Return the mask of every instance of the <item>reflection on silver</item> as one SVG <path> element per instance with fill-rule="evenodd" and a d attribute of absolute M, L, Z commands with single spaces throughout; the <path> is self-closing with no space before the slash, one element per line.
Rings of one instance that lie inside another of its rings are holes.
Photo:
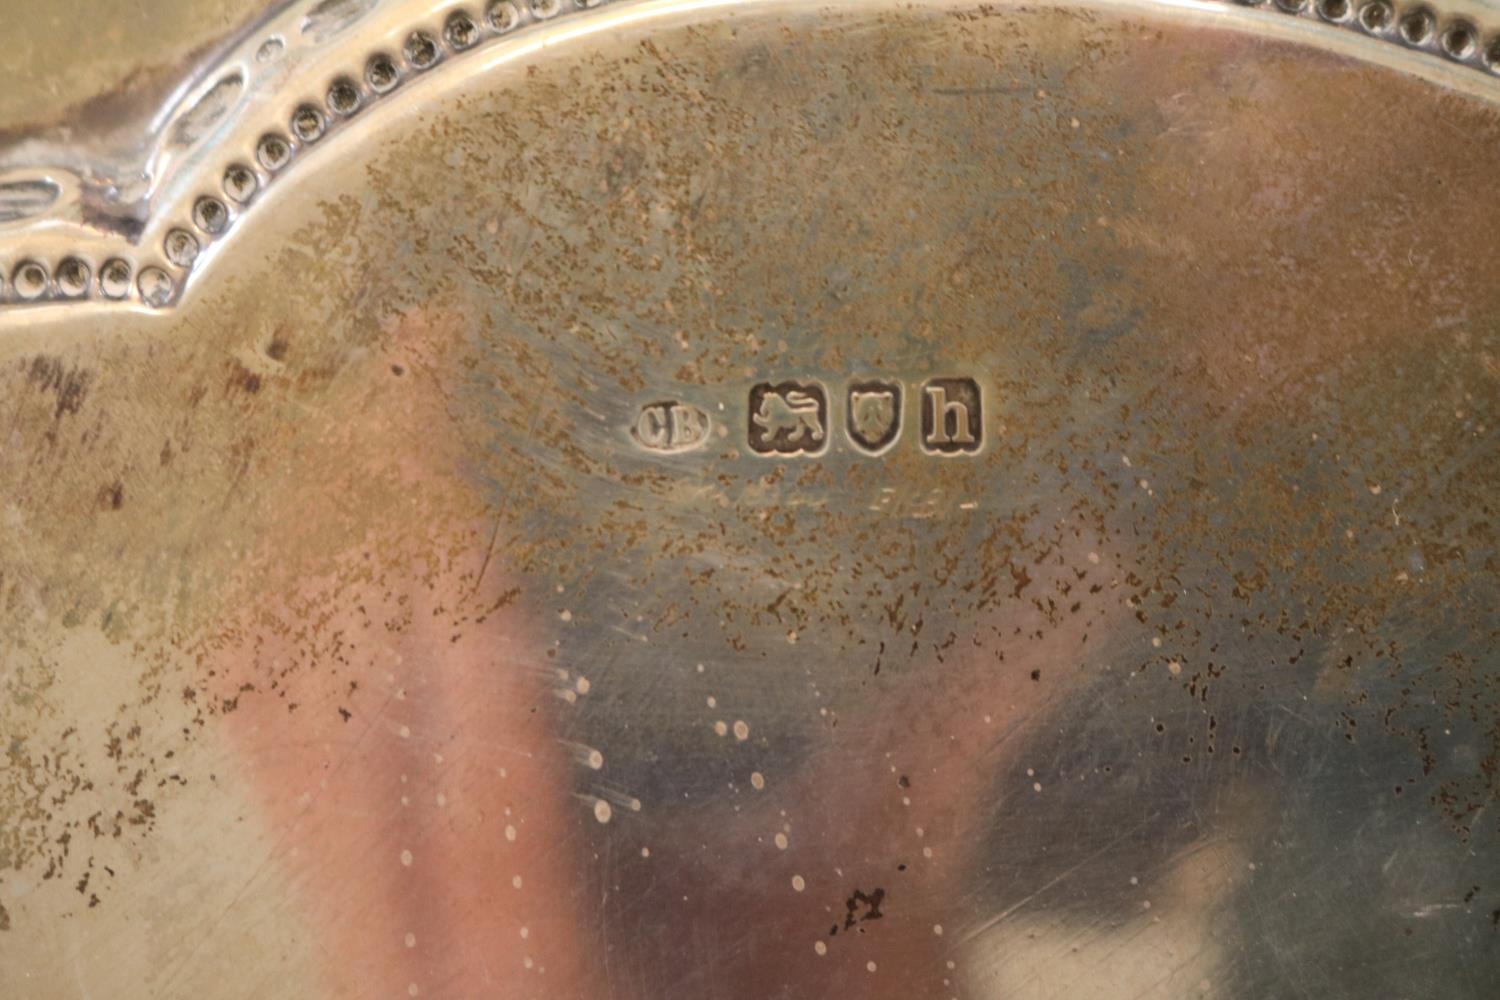
<path fill-rule="evenodd" d="M 383 3 L 321 0 L 258 13 L 159 108 L 116 94 L 139 125 L 0 123 L 0 355 L 6 445 L 0 464 L 0 996 L 597 997 L 1488 997 L 1500 973 L 1496 776 L 1500 771 L 1500 542 L 1492 522 L 1500 470 L 1500 206 L 1489 192 L 1500 161 L 1493 11 L 1320 1 L 1303 4 L 735 2 Z"/>

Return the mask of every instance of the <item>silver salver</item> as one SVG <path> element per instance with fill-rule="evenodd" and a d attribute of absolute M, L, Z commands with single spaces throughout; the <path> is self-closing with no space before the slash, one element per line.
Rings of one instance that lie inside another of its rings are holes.
<path fill-rule="evenodd" d="M 385 0 L 0 1 L 0 999 L 574 1000 L 1493 999 L 1500 976 L 1500 14 L 1490 3 L 1368 0 L 937 0 Z"/>

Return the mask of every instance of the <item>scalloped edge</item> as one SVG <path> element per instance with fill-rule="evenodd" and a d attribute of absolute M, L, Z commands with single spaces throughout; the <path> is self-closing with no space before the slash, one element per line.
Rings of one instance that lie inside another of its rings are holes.
<path fill-rule="evenodd" d="M 50 185 L 57 193 L 41 210 L 0 222 L 0 312 L 42 305 L 126 305 L 156 311 L 176 306 L 205 254 L 228 237 L 251 208 L 312 149 L 417 79 L 546 25 L 604 8 L 658 6 L 649 0 L 492 0 L 434 4 L 427 0 L 399 0 L 382 8 L 373 0 L 329 26 L 317 17 L 333 0 L 305 0 L 247 31 L 154 125 L 156 139 L 141 171 L 160 180 L 147 198 L 156 205 L 143 221 L 130 217 L 122 203 L 118 217 L 103 213 L 104 225 L 87 221 L 81 208 L 79 177 L 64 168 L 28 167 L 0 174 L 0 188 L 9 183 Z M 1469 15 L 1440 13 L 1426 2 L 1398 4 L 1390 0 L 1184 0 L 1176 6 L 1259 10 L 1382 41 L 1496 78 L 1500 76 L 1500 29 L 1485 34 Z M 280 108 L 278 123 L 269 125 L 257 110 Z M 321 98 L 287 101 L 284 95 L 313 93 L 316 80 Z M 708 0 L 708 6 L 733 6 L 737 0 Z"/>

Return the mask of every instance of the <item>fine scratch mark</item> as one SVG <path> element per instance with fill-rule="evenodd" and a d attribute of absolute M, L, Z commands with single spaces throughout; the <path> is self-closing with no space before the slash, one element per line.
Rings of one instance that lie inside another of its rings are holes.
<path fill-rule="evenodd" d="M 1104 854 L 1141 827 L 1139 823 L 1137 826 L 1124 831 L 1091 854 L 1056 876 L 1041 887 L 969 931 L 962 939 L 962 944 L 967 944 L 997 926 L 1009 917 L 1029 904 L 1038 897 L 1071 876 L 1083 867 Z"/>
<path fill-rule="evenodd" d="M 930 92 L 940 96 L 973 96 L 996 95 L 1012 95 L 1030 93 L 1030 88 L 1014 86 L 997 86 L 973 87 L 948 87 L 932 88 Z"/>
<path fill-rule="evenodd" d="M 468 599 L 472 599 L 479 589 L 491 560 L 500 527 L 500 519 L 497 515 L 495 522 L 478 575 L 467 596 Z"/>

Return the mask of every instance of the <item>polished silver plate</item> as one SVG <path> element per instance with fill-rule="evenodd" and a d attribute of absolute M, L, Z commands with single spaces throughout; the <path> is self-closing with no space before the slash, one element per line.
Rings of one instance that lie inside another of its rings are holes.
<path fill-rule="evenodd" d="M 25 5 L 8 0 L 0 152 L 0 998 L 1005 998 L 1483 998 L 1500 983 L 1500 535 L 1500 198 L 1500 19 L 1492 7 L 1345 2 L 754 2 L 739 0 L 203 3 Z"/>

